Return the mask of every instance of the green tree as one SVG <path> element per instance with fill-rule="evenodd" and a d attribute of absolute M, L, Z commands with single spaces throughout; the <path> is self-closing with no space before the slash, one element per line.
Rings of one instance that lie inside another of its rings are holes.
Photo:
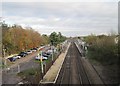
<path fill-rule="evenodd" d="M 61 34 L 61 32 L 58 32 L 58 39 L 59 43 L 60 43 L 66 40 L 66 37 Z"/>
<path fill-rule="evenodd" d="M 49 38 L 52 45 L 56 46 L 58 44 L 66 40 L 66 37 L 61 34 L 61 32 L 58 32 L 58 35 L 56 32 L 52 32 L 54 33 L 51 33 Z"/>
<path fill-rule="evenodd" d="M 43 45 L 48 44 L 49 44 L 49 37 L 45 34 L 43 34 L 42 37 L 42 43 Z"/>
<path fill-rule="evenodd" d="M 58 42 L 58 36 L 56 32 L 52 32 L 54 33 L 51 33 L 49 38 L 50 38 L 51 45 L 52 45 L 56 46 Z"/>

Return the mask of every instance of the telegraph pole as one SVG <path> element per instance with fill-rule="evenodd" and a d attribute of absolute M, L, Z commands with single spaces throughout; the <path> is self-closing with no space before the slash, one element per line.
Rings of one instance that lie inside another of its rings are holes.
<path fill-rule="evenodd" d="M 5 67 L 7 64 L 5 56 L 5 52 L 6 50 L 7 49 L 3 48 L 3 53 L 4 63 Z"/>

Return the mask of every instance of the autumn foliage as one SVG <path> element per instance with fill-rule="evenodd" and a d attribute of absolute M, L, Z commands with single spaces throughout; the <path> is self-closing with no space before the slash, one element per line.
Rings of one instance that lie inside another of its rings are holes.
<path fill-rule="evenodd" d="M 18 53 L 22 51 L 26 51 L 32 48 L 39 47 L 42 45 L 51 44 L 55 46 L 57 46 L 57 44 L 61 44 L 60 43 L 66 40 L 66 37 L 64 36 L 59 32 L 60 33 L 53 32 L 49 35 L 51 36 L 49 36 L 45 34 L 42 35 L 36 31 L 35 31 L 30 27 L 23 28 L 22 26 L 18 25 L 17 25 L 8 26 L 8 24 L 2 23 L 1 28 L 2 26 L 2 42 L 3 46 L 2 49 L 6 49 L 6 54 L 9 54 L 7 55 Z"/>
<path fill-rule="evenodd" d="M 35 31 L 31 28 L 24 28 L 18 25 L 9 26 L 6 24 L 2 24 L 2 40 L 3 46 L 6 50 L 6 51 L 8 54 L 17 53 L 21 51 L 25 51 L 32 48 L 40 46 L 40 43 L 41 45 L 43 41 L 42 40 L 43 36 L 42 38 L 41 35 L 37 32 Z"/>

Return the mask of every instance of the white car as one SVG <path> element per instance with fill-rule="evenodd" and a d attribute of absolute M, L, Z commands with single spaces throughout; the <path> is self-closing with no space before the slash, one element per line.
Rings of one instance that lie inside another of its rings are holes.
<path fill-rule="evenodd" d="M 44 46 L 42 46 L 37 49 L 39 50 L 41 50 L 46 47 Z"/>
<path fill-rule="evenodd" d="M 19 59 L 22 57 L 17 55 L 16 56 L 12 56 L 14 57 L 12 58 Z"/>
<path fill-rule="evenodd" d="M 30 51 L 35 52 L 38 50 L 33 49 Z"/>
<path fill-rule="evenodd" d="M 35 58 L 36 60 L 40 60 L 41 57 L 40 56 L 36 56 Z M 42 56 L 43 61 L 44 60 L 47 60 L 49 58 Z"/>
<path fill-rule="evenodd" d="M 46 52 L 52 53 L 53 51 L 54 50 L 49 50 Z"/>

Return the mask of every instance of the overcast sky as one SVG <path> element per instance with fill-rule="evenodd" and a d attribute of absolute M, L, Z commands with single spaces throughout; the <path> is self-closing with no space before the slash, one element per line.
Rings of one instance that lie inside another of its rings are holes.
<path fill-rule="evenodd" d="M 59 32 L 66 36 L 73 36 L 88 35 L 92 33 L 99 34 L 103 34 L 109 33 L 112 31 L 118 31 L 118 2 L 114 0 L 106 0 L 99 2 L 97 2 L 98 0 L 91 2 L 49 2 L 7 2 L 7 0 L 4 2 L 2 4 L 2 14 L 3 20 L 4 20 L 9 24 L 18 24 L 24 26 L 29 26 L 36 30 L 37 31 L 42 34 L 49 34 L 54 31 Z"/>

